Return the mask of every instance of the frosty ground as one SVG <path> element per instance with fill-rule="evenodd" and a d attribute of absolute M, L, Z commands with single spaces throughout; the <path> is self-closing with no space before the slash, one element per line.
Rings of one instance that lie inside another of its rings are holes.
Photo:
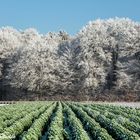
<path fill-rule="evenodd" d="M 106 104 L 120 106 L 124 106 L 136 108 L 140 108 L 140 102 L 99 102 L 101 101 L 97 102 L 90 101 L 86 101 L 81 103 L 85 103 L 88 104 L 86 103 L 92 104 L 90 103 L 95 104 L 93 103 L 98 104 Z M 0 104 L 0 106 L 9 105 L 7 104 Z"/>

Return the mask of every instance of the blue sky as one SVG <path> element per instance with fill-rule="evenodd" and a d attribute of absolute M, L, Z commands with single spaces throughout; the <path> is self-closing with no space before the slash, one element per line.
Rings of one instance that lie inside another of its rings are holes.
<path fill-rule="evenodd" d="M 105 19 L 112 17 L 128 17 L 136 21 L 140 21 L 140 0 L 0 0 L 0 27 L 5 26 L 11 26 L 17 29 L 23 29 L 21 30 L 31 27 L 36 28 L 39 32 L 44 34 L 50 31 L 54 31 L 56 32 L 62 29 L 63 30 L 67 31 L 68 33 L 73 34 L 77 33 L 89 20 L 94 20 L 98 18 Z"/>

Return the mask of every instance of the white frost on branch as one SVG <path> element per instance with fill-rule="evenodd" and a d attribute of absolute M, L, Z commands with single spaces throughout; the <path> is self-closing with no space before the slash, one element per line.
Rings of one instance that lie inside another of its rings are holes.
<path fill-rule="evenodd" d="M 65 93 L 90 92 L 103 91 L 104 89 L 131 90 L 135 91 L 140 90 L 140 24 L 129 19 L 125 18 L 113 18 L 115 19 L 102 20 L 98 19 L 98 20 L 89 22 L 85 27 L 83 27 L 77 35 L 73 37 L 69 36 L 66 32 L 62 31 L 58 33 L 54 33 L 50 32 L 45 35 L 39 34 L 36 30 L 31 28 L 23 31 L 18 31 L 10 27 L 4 27 L 0 29 L 0 76 L 6 84 L 16 88 L 24 89 L 32 91 L 52 93 L 58 93 L 56 92 Z"/>

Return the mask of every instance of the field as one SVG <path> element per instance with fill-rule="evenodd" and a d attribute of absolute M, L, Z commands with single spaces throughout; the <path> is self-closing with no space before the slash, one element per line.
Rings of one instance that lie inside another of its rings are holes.
<path fill-rule="evenodd" d="M 22 103 L 18 103 L 10 105 L 2 106 L 0 108 L 0 140 L 9 140 L 13 139 L 18 140 L 140 140 L 140 108 L 124 107 L 102 104 L 88 103 L 80 104 L 82 103 L 66 102 L 24 102 Z"/>

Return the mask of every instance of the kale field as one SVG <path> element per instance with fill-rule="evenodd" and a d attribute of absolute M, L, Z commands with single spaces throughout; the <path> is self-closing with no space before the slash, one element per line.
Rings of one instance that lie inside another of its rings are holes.
<path fill-rule="evenodd" d="M 47 102 L 42 101 L 38 102 L 24 102 L 3 106 L 0 107 L 0 140 L 13 140 L 11 139 L 18 140 L 140 140 L 140 108 L 124 107 L 116 106 L 112 105 L 98 104 L 92 103 L 88 104 L 84 103 L 85 104 L 74 102 Z"/>

